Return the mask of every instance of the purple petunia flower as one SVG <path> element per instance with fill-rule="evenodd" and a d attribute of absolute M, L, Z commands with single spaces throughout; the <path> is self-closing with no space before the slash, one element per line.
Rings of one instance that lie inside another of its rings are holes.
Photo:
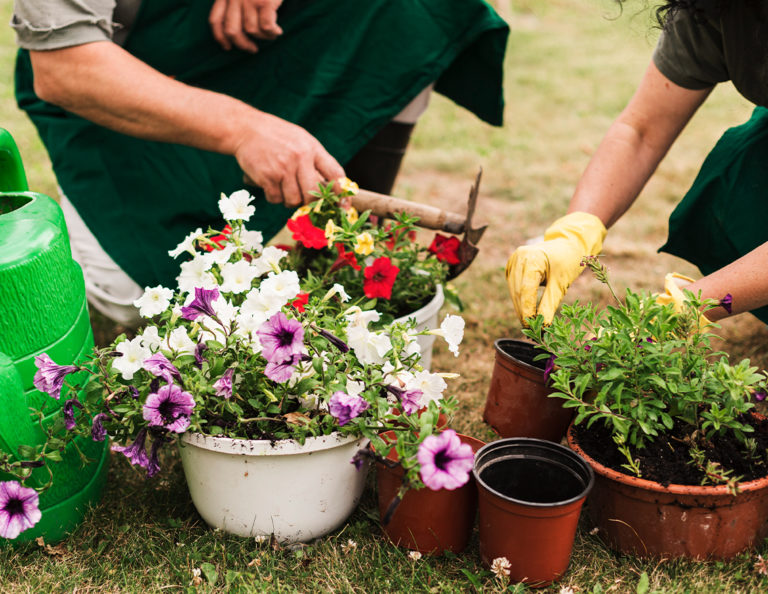
<path fill-rule="evenodd" d="M 138 399 L 140 395 L 138 390 L 135 386 L 131 385 L 130 387 L 129 385 L 129 392 L 131 396 L 134 400 Z"/>
<path fill-rule="evenodd" d="M 423 395 L 423 391 L 413 389 L 404 391 L 401 395 L 401 401 L 404 413 L 408 415 L 412 414 L 420 409 Z"/>
<path fill-rule="evenodd" d="M 733 299 L 732 294 L 728 293 L 719 301 L 719 305 L 723 307 L 727 312 L 728 314 L 732 314 L 732 307 Z"/>
<path fill-rule="evenodd" d="M 93 440 L 99 442 L 104 441 L 107 435 L 106 429 L 103 426 L 103 419 L 107 418 L 107 413 L 99 413 L 93 417 L 92 423 L 91 436 Z"/>
<path fill-rule="evenodd" d="M 295 355 L 283 361 L 272 361 L 267 363 L 264 373 L 270 379 L 278 383 L 284 383 L 289 380 L 292 376 L 296 365 L 301 358 L 301 355 Z"/>
<path fill-rule="evenodd" d="M 469 481 L 469 475 L 472 469 L 474 460 L 474 453 L 470 445 L 462 443 L 454 430 L 448 429 L 439 434 L 426 437 L 419 447 L 417 457 L 420 467 L 420 476 L 425 485 L 432 490 L 446 489 L 451 490 L 457 489 Z"/>
<path fill-rule="evenodd" d="M 143 429 L 139 431 L 133 444 L 129 446 L 120 446 L 114 443 L 110 450 L 124 454 L 129 460 L 132 465 L 137 465 L 143 468 L 148 468 L 149 460 L 145 448 L 145 444 L 147 429 Z"/>
<path fill-rule="evenodd" d="M 217 396 L 231 399 L 233 390 L 232 384 L 232 380 L 234 372 L 234 368 L 229 368 L 224 373 L 213 385 L 215 391 Z"/>
<path fill-rule="evenodd" d="M 319 334 L 325 338 L 335 346 L 343 353 L 348 352 L 350 348 L 348 344 L 333 334 L 323 329 L 318 329 Z"/>
<path fill-rule="evenodd" d="M 143 417 L 151 427 L 162 427 L 167 430 L 178 433 L 183 433 L 189 425 L 189 416 L 194 408 L 195 402 L 191 394 L 185 392 L 175 384 L 162 385 L 156 393 L 150 393 L 143 407 Z"/>
<path fill-rule="evenodd" d="M 300 322 L 286 317 L 282 312 L 278 312 L 260 326 L 257 331 L 262 347 L 262 355 L 270 362 L 279 363 L 290 359 L 295 355 L 300 355 L 303 347 L 304 330 Z"/>
<path fill-rule="evenodd" d="M 194 353 L 195 361 L 196 366 L 201 369 L 203 365 L 204 360 L 203 356 L 203 352 L 208 349 L 207 344 L 201 342 L 196 345 Z"/>
<path fill-rule="evenodd" d="M 762 401 L 766 399 L 766 392 L 762 390 L 758 390 L 753 393 L 753 395 L 754 399 L 758 401 Z"/>
<path fill-rule="evenodd" d="M 35 357 L 35 364 L 39 370 L 34 374 L 33 382 L 34 386 L 39 390 L 48 394 L 55 399 L 59 399 L 65 377 L 69 374 L 78 371 L 80 368 L 74 365 L 58 365 L 45 353 Z"/>
<path fill-rule="evenodd" d="M 147 468 L 147 478 L 151 478 L 157 474 L 160 470 L 159 458 L 158 455 L 160 448 L 164 445 L 165 441 L 162 437 L 158 436 L 153 441 L 150 451 L 149 460 Z"/>
<path fill-rule="evenodd" d="M 144 369 L 153 375 L 162 378 L 168 383 L 173 383 L 174 378 L 180 382 L 181 380 L 181 375 L 178 370 L 162 353 L 158 352 L 145 359 L 143 365 Z"/>
<path fill-rule="evenodd" d="M 0 537 L 14 539 L 22 532 L 36 525 L 42 515 L 39 509 L 39 499 L 38 494 L 34 489 L 25 487 L 16 481 L 5 481 L 0 483 Z"/>
<path fill-rule="evenodd" d="M 338 420 L 339 426 L 343 426 L 369 408 L 369 403 L 359 396 L 350 395 L 342 391 L 337 391 L 332 396 L 329 402 L 329 410 L 332 416 Z"/>
<path fill-rule="evenodd" d="M 218 289 L 206 289 L 199 287 L 195 287 L 195 297 L 191 303 L 187 306 L 182 307 L 182 317 L 191 321 L 196 319 L 201 315 L 209 316 L 215 318 L 216 314 L 212 304 L 219 297 L 219 293 Z"/>
<path fill-rule="evenodd" d="M 75 398 L 71 398 L 64 402 L 62 409 L 62 413 L 65 420 L 65 428 L 68 430 L 72 430 L 76 426 L 76 422 L 74 416 L 74 408 L 75 406 L 81 409 L 85 407 Z"/>
<path fill-rule="evenodd" d="M 544 381 L 547 382 L 552 372 L 554 371 L 556 359 L 555 355 L 551 355 L 546 364 L 543 374 Z"/>

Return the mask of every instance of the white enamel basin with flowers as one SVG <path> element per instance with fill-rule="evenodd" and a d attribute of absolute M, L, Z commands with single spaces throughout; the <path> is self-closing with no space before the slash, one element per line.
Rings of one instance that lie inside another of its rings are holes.
<path fill-rule="evenodd" d="M 356 435 L 343 436 L 339 433 L 318 437 L 308 437 L 303 446 L 293 440 L 268 441 L 213 437 L 197 433 L 185 433 L 181 439 L 180 453 L 186 479 L 194 505 L 207 524 L 233 534 L 252 537 L 273 535 L 281 543 L 307 542 L 327 534 L 340 526 L 356 508 L 364 487 L 368 465 L 363 463 L 359 470 L 352 461 L 357 451 L 366 447 L 368 440 Z"/>

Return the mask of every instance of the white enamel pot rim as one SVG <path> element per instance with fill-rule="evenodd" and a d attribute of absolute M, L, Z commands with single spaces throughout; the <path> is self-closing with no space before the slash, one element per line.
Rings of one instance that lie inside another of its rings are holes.
<path fill-rule="evenodd" d="M 188 444 L 203 449 L 225 453 L 248 455 L 292 455 L 329 449 L 360 440 L 361 436 L 357 434 L 350 434 L 344 435 L 338 432 L 327 435 L 314 437 L 307 437 L 303 445 L 294 439 L 285 439 L 273 441 L 267 440 L 253 440 L 237 438 L 217 437 L 194 432 L 186 432 L 181 437 L 182 447 Z M 365 447 L 365 442 L 360 447 Z"/>

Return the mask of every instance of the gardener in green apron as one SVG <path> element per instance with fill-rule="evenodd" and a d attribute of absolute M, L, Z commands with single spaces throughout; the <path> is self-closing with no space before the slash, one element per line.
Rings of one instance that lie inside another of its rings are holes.
<path fill-rule="evenodd" d="M 174 286 L 179 264 L 167 255 L 193 228 L 221 227 L 217 198 L 242 188 L 244 173 L 260 187 L 253 224 L 268 240 L 320 182 L 348 174 L 374 177 L 367 185 L 382 192 L 390 188 L 412 124 L 425 105 L 423 92 L 431 86 L 492 125 L 502 125 L 502 64 L 509 28 L 483 0 L 146 0 L 80 0 L 16 0 L 12 23 L 22 48 L 17 59 L 16 86 L 18 105 L 29 114 L 48 150 L 61 191 L 74 251 L 84 269 L 91 303 L 118 321 L 131 322 L 136 310 L 130 304 L 150 285 Z M 381 149 L 391 157 L 385 164 L 370 147 L 394 141 L 396 146 Z M 390 180 L 375 179 L 382 170 L 391 171 Z M 392 121 L 400 115 L 404 127 L 392 129 Z"/>
<path fill-rule="evenodd" d="M 730 80 L 741 94 L 758 105 L 748 123 L 727 131 L 707 158 L 695 182 L 670 218 L 669 240 L 661 249 L 696 264 L 705 276 L 698 281 L 667 275 L 665 299 L 679 303 L 683 295 L 674 281 L 689 282 L 686 288 L 707 298 L 723 300 L 723 306 L 706 312 L 713 321 L 728 315 L 749 311 L 768 324 L 768 131 L 768 6 L 766 2 L 700 0 L 688 2 L 665 2 L 660 11 L 663 30 L 651 62 L 633 98 L 609 130 L 579 182 L 567 213 L 548 228 L 541 243 L 519 247 L 509 258 L 506 272 L 512 298 L 521 322 L 539 312 L 550 322 L 569 285 L 582 272 L 581 257 L 600 253 L 606 230 L 629 208 L 677 136 L 717 83 Z M 537 289 L 541 282 L 547 284 L 538 304 Z"/>

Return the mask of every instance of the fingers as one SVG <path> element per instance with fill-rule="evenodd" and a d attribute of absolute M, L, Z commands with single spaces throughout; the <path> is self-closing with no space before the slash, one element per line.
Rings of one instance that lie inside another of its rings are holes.
<path fill-rule="evenodd" d="M 247 35 L 243 27 L 243 8 L 239 2 L 230 0 L 224 20 L 224 33 L 234 46 L 244 51 L 251 53 L 256 53 L 258 48 L 254 41 Z"/>
<path fill-rule="evenodd" d="M 548 261 L 545 253 L 533 247 L 525 246 L 516 250 L 508 260 L 507 269 L 507 280 L 514 307 L 522 324 L 527 326 L 527 318 L 535 316 L 537 312 L 538 288 L 546 278 L 548 269 Z"/>
<path fill-rule="evenodd" d="M 258 9 L 243 3 L 243 0 L 216 0 L 209 14 L 209 21 L 215 40 L 226 50 L 231 50 L 233 46 L 250 53 L 255 53 L 259 50 L 257 44 L 248 35 L 248 27 L 258 29 Z"/>
<path fill-rule="evenodd" d="M 340 188 L 338 184 L 338 180 L 346 176 L 343 168 L 321 145 L 319 149 L 316 153 L 314 160 L 314 166 L 321 176 L 323 180 L 334 180 L 334 190 L 338 192 Z"/>
<path fill-rule="evenodd" d="M 268 39 L 274 39 L 283 33 L 277 22 L 277 6 L 270 4 L 269 5 L 262 7 L 258 10 L 258 30 L 254 34 L 258 37 Z"/>
<path fill-rule="evenodd" d="M 228 39 L 224 33 L 223 24 L 227 6 L 227 0 L 215 0 L 215 1 L 209 14 L 209 21 L 215 40 L 226 50 L 230 50 L 232 46 Z"/>
<path fill-rule="evenodd" d="M 549 325 L 552 321 L 559 305 L 565 295 L 567 288 L 563 286 L 550 277 L 543 293 L 538 309 L 538 313 L 543 316 L 545 324 Z"/>

